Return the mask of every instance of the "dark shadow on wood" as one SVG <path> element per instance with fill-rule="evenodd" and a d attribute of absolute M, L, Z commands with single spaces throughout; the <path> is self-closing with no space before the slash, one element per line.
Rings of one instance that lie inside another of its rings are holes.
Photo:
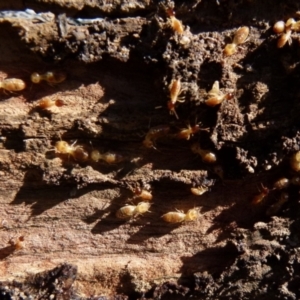
<path fill-rule="evenodd" d="M 4 260 L 5 259 L 16 251 L 15 247 L 14 245 L 11 245 L 7 246 L 3 248 L 0 249 L 0 260 Z"/>
<path fill-rule="evenodd" d="M 202 272 L 206 271 L 210 274 L 215 278 L 219 277 L 227 268 L 231 266 L 239 254 L 235 246 L 231 242 L 227 242 L 226 246 L 222 247 L 209 248 L 199 252 L 191 257 L 186 257 L 182 256 L 181 258 L 183 265 L 180 270 L 183 278 L 190 276 L 197 272 Z"/>

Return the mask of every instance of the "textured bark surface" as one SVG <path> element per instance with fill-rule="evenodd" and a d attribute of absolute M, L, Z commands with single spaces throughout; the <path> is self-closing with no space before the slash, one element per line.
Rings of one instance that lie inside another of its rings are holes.
<path fill-rule="evenodd" d="M 175 3 L 176 16 L 186 27 L 183 35 L 175 34 L 170 26 L 164 9 L 154 1 L 49 1 L 29 0 L 25 6 L 44 13 L 41 20 L 10 16 L 0 17 L 0 78 L 22 78 L 28 86 L 24 91 L 13 93 L 1 91 L 0 118 L 0 292 L 8 299 L 208 299 L 300 299 L 299 279 L 300 243 L 299 226 L 299 188 L 293 185 L 287 189 L 288 201 L 270 214 L 270 208 L 282 197 L 281 190 L 272 189 L 274 181 L 281 177 L 291 178 L 296 175 L 289 167 L 289 155 L 299 149 L 299 48 L 299 33 L 292 33 L 292 43 L 281 49 L 276 48 L 277 37 L 270 27 L 280 19 L 297 18 L 298 1 L 192 1 L 187 4 L 180 0 Z M 89 154 L 93 149 L 122 155 L 123 160 L 115 164 L 74 160 L 71 156 L 54 153 L 54 144 L 61 139 L 83 147 Z M 115 213 L 124 205 L 139 202 L 134 198 L 133 189 L 151 187 L 153 198 L 150 212 L 127 221 L 117 219 Z M 176 209 L 185 211 L 195 207 L 199 209 L 200 215 L 197 221 L 174 225 L 164 223 L 160 216 Z M 250 26 L 250 37 L 233 56 L 224 58 L 223 49 L 239 26 Z M 167 109 L 170 81 L 181 77 L 185 102 L 176 105 L 178 120 Z M 30 83 L 30 73 L 62 70 L 67 73 L 67 80 L 57 85 Z M 213 108 L 204 105 L 205 96 L 217 79 L 223 93 L 234 90 L 234 97 Z M 145 148 L 142 143 L 150 127 L 170 125 L 170 133 L 157 141 L 155 149 Z M 216 154 L 218 164 L 211 166 L 206 164 L 190 150 L 195 141 Z M 203 129 L 188 140 L 173 138 L 178 131 L 200 122 Z M 38 105 L 38 100 L 46 98 L 63 100 L 66 105 L 43 110 Z M 260 192 L 261 184 L 271 190 L 266 198 L 256 206 L 250 200 Z M 199 197 L 191 194 L 190 187 L 208 185 L 210 191 Z M 9 6 L 1 3 L 0 10 L 25 10 L 23 3 L 17 1 Z M 15 249 L 13 241 L 23 236 L 22 249 Z M 77 19 L 102 18 L 89 23 Z M 182 36 L 191 41 L 183 45 Z M 223 169 L 223 177 L 215 168 Z"/>

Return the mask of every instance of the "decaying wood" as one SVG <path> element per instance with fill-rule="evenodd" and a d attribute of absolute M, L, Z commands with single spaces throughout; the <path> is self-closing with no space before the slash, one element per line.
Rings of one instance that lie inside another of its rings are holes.
<path fill-rule="evenodd" d="M 282 49 L 276 49 L 276 37 L 268 30 L 274 22 L 296 14 L 296 1 L 289 1 L 287 5 L 253 1 L 194 1 L 188 4 L 175 3 L 176 15 L 185 25 L 185 35 L 190 41 L 188 45 L 181 42 L 182 37 L 170 28 L 167 15 L 161 5 L 148 1 L 132 1 L 132 5 L 117 1 L 91 5 L 91 1 L 38 1 L 30 1 L 34 9 L 40 7 L 49 12 L 40 19 L 17 18 L 12 16 L 0 19 L 1 64 L 0 77 L 22 78 L 28 86 L 24 91 L 13 93 L 1 91 L 0 112 L 0 204 L 0 292 L 22 298 L 23 293 L 37 299 L 131 299 L 190 297 L 205 299 L 294 299 L 300 298 L 298 271 L 299 251 L 299 190 L 296 185 L 288 189 L 289 199 L 273 216 L 268 216 L 267 209 L 279 199 L 281 191 L 272 189 L 274 182 L 281 177 L 291 178 L 296 175 L 289 169 L 289 155 L 299 149 L 299 83 L 299 44 L 295 35 L 292 45 Z M 57 153 L 55 143 L 62 140 L 84 147 L 89 153 L 94 149 L 121 154 L 124 160 L 114 165 L 102 161 L 76 161 L 71 156 Z M 150 186 L 153 197 L 150 211 L 128 221 L 116 218 L 117 209 L 127 204 L 138 204 L 133 190 Z M 250 38 L 230 57 L 224 59 L 222 49 L 239 26 L 250 26 Z M 198 207 L 200 214 L 198 221 L 179 224 L 165 224 L 161 218 L 165 212 L 177 210 L 185 211 Z M 184 101 L 175 108 L 180 120 L 169 114 L 167 104 L 171 79 L 182 80 Z M 61 69 L 67 73 L 67 80 L 57 85 L 30 82 L 30 73 Z M 214 108 L 205 105 L 206 94 L 217 79 L 223 92 L 234 91 L 234 98 Z M 142 143 L 150 127 L 170 125 L 170 134 L 157 140 L 154 148 L 145 148 Z M 215 165 L 207 165 L 190 148 L 194 142 L 217 154 L 217 166 L 224 170 L 223 176 L 216 172 Z M 174 138 L 177 132 L 197 123 L 203 128 L 188 140 Z M 64 106 L 40 109 L 38 101 L 45 98 L 64 101 Z M 251 199 L 260 192 L 261 184 L 271 190 L 266 199 L 257 205 L 251 204 Z M 89 18 L 104 17 L 94 22 L 78 24 L 78 14 L 84 7 Z M 190 188 L 207 184 L 209 190 L 200 197 L 191 194 Z M 15 243 L 19 237 L 25 237 L 20 248 Z M 275 9 L 267 10 L 269 4 Z"/>

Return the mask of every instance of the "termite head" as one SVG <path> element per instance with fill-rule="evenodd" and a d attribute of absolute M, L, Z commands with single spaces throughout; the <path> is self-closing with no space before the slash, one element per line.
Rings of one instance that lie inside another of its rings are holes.
<path fill-rule="evenodd" d="M 217 159 L 216 155 L 212 152 L 210 151 L 206 151 L 206 153 L 202 153 L 204 154 L 200 157 L 202 157 L 202 161 L 205 163 L 207 163 L 211 164 L 216 163 Z"/>
<path fill-rule="evenodd" d="M 262 184 L 261 185 L 261 189 L 260 190 L 261 194 L 264 194 L 262 195 L 267 196 L 269 194 L 270 190 Z"/>
<path fill-rule="evenodd" d="M 143 145 L 147 148 L 155 148 L 154 143 L 150 138 L 145 138 L 143 142 Z"/>
<path fill-rule="evenodd" d="M 160 3 L 160 6 L 164 9 L 167 16 L 170 17 L 175 16 L 174 6 L 173 2 L 172 4 L 170 3 L 167 5 L 166 5 L 162 3 Z"/>
<path fill-rule="evenodd" d="M 41 79 L 42 81 L 40 74 L 39 74 L 35 72 L 31 74 L 31 81 L 36 84 L 40 83 Z"/>
<path fill-rule="evenodd" d="M 20 250 L 24 248 L 24 236 L 20 236 L 16 239 L 10 239 L 9 244 L 13 247 L 14 247 L 15 250 Z"/>
<path fill-rule="evenodd" d="M 102 156 L 98 150 L 92 150 L 90 154 L 91 161 L 92 160 L 96 162 L 98 162 L 101 158 Z"/>
<path fill-rule="evenodd" d="M 175 6 L 175 5 L 173 1 L 160 1 L 158 5 L 159 5 L 159 8 L 163 10 L 166 14 L 168 17 L 176 15 L 175 14 L 174 10 Z"/>
<path fill-rule="evenodd" d="M 179 119 L 179 118 L 176 112 L 175 107 L 175 103 L 171 102 L 173 101 L 168 101 L 168 103 L 167 103 L 170 114 L 174 114 L 177 119 Z"/>
<path fill-rule="evenodd" d="M 69 151 L 71 150 L 69 144 L 65 141 L 58 141 L 57 143 L 56 141 L 55 148 L 58 153 L 66 154 L 71 152 Z"/>
<path fill-rule="evenodd" d="M 199 218 L 199 214 L 198 209 L 194 208 L 189 210 L 188 210 L 185 216 L 185 221 L 195 221 Z"/>
<path fill-rule="evenodd" d="M 142 199 L 146 201 L 151 201 L 153 197 L 150 191 L 144 190 L 145 189 L 136 188 L 135 190 L 134 188 L 134 193 L 136 197 Z"/>
<path fill-rule="evenodd" d="M 203 162 L 206 163 L 212 164 L 216 163 L 217 159 L 216 154 L 208 150 L 202 149 L 198 143 L 193 143 L 191 147 L 192 152 L 193 152 L 200 155 L 202 159 Z"/>

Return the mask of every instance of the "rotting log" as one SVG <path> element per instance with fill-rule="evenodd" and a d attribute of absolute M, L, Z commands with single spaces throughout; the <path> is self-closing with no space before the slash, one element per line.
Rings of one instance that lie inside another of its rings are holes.
<path fill-rule="evenodd" d="M 163 7 L 151 1 L 133 1 L 131 5 L 117 1 L 91 5 L 89 1 L 30 1 L 30 6 L 38 11 L 50 11 L 40 18 L 4 17 L 0 19 L 1 62 L 0 77 L 22 78 L 28 86 L 24 91 L 15 93 L 2 92 L 0 106 L 0 169 L 1 175 L 0 292 L 22 297 L 23 293 L 37 299 L 127 299 L 191 297 L 198 299 L 296 299 L 300 297 L 298 272 L 299 266 L 299 191 L 296 185 L 288 189 L 289 200 L 272 215 L 268 215 L 268 210 L 281 196 L 281 191 L 271 189 L 279 177 L 291 178 L 296 175 L 289 168 L 289 154 L 299 150 L 299 46 L 296 32 L 291 45 L 277 50 L 276 37 L 269 28 L 276 20 L 297 17 L 297 1 L 275 4 L 271 1 L 218 1 L 192 1 L 188 4 L 175 3 L 176 16 L 186 27 L 185 35 L 190 40 L 187 46 L 170 27 Z M 84 147 L 89 152 L 95 150 L 121 154 L 124 160 L 116 164 L 88 161 L 76 161 L 70 156 L 55 153 L 55 142 L 62 140 Z M 128 221 L 116 219 L 116 210 L 134 200 L 134 188 L 151 186 L 153 201 L 150 212 Z M 194 207 L 200 208 L 199 220 L 176 225 L 165 224 L 160 217 L 165 213 L 176 209 L 185 211 Z M 250 26 L 250 39 L 232 56 L 223 58 L 223 49 L 239 26 Z M 234 98 L 214 108 L 204 105 L 204 98 L 217 79 L 223 92 L 234 89 Z M 57 85 L 30 82 L 30 73 L 61 69 L 67 73 L 67 80 Z M 176 106 L 179 120 L 167 110 L 170 81 L 178 78 L 182 80 L 184 101 Z M 191 151 L 191 145 L 196 142 L 215 153 L 224 174 L 219 178 L 215 168 L 202 162 L 201 158 Z M 145 148 L 142 142 L 151 127 L 169 125 L 171 134 L 157 140 L 155 148 Z M 173 138 L 177 131 L 198 123 L 204 128 L 188 140 Z M 65 105 L 44 110 L 38 107 L 38 100 L 46 98 L 63 100 Z M 271 191 L 259 205 L 251 205 L 251 200 L 259 191 L 262 184 Z M 210 190 L 200 197 L 192 195 L 190 187 L 208 184 Z M 16 250 L 13 241 L 24 236 L 22 247 Z M 85 17 L 102 19 L 94 22 L 79 23 Z M 13 8 L 23 10 L 22 4 L 16 2 Z M 12 8 L 1 4 L 3 10 Z"/>

